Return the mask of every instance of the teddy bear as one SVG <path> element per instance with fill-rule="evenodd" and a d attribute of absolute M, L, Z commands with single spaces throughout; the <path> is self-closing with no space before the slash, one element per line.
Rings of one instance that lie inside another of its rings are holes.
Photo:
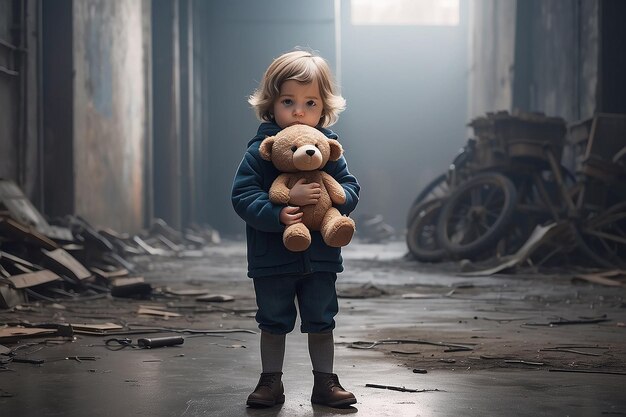
<path fill-rule="evenodd" d="M 266 137 L 260 145 L 260 154 L 263 159 L 270 161 L 281 173 L 273 182 L 269 191 L 270 201 L 277 204 L 288 204 L 290 189 L 302 178 L 307 183 L 319 183 L 322 192 L 316 204 L 301 206 L 303 214 L 301 222 L 286 227 L 283 233 L 283 241 L 286 248 L 294 252 L 304 251 L 311 245 L 311 231 L 319 231 L 325 243 L 332 247 L 342 247 L 350 242 L 355 231 L 355 224 L 352 219 L 341 214 L 332 204 L 340 205 L 346 202 L 346 196 L 343 187 L 329 174 L 322 170 L 328 161 L 336 161 L 342 156 L 343 148 L 337 140 L 327 138 L 322 132 L 315 128 L 305 125 L 297 124 L 283 129 L 274 136 Z"/>

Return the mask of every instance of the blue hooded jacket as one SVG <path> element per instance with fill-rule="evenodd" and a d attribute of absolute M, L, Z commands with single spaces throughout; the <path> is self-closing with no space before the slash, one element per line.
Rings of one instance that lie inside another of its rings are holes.
<path fill-rule="evenodd" d="M 279 220 L 279 214 L 284 205 L 276 204 L 269 201 L 269 190 L 274 180 L 280 173 L 271 162 L 261 158 L 259 151 L 260 142 L 268 136 L 276 135 L 281 129 L 276 123 L 267 122 L 261 124 L 256 135 L 248 144 L 248 148 L 239 166 L 233 183 L 231 199 L 235 211 L 246 223 L 248 271 L 248 276 L 253 278 L 289 274 L 306 274 L 316 272 L 339 272 L 343 271 L 341 249 L 328 246 L 323 241 L 320 232 L 311 232 L 312 240 L 311 246 L 305 252 L 292 252 L 286 249 L 281 238 L 285 227 Z M 360 187 L 355 177 L 349 173 L 344 156 L 337 161 L 329 161 L 323 169 L 337 180 L 345 190 L 346 202 L 342 205 L 335 207 L 343 214 L 350 214 L 358 203 Z M 337 140 L 337 135 L 328 129 L 317 128 L 329 138 Z"/>

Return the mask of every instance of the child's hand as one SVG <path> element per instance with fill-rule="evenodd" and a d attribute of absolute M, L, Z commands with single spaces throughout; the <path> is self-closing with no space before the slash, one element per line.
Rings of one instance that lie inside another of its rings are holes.
<path fill-rule="evenodd" d="M 321 195 L 321 188 L 319 184 L 314 182 L 307 184 L 305 179 L 303 178 L 298 180 L 291 189 L 289 195 L 289 204 L 292 204 L 296 206 L 303 206 L 307 205 L 316 204 L 319 199 Z"/>
<path fill-rule="evenodd" d="M 287 206 L 280 210 L 279 218 L 280 222 L 285 225 L 288 226 L 298 223 L 302 221 L 301 219 L 303 215 L 299 207 L 291 206 Z"/>

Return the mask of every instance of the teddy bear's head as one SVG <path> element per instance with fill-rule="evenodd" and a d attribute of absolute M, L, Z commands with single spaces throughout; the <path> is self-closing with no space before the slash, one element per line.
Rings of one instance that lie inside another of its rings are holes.
<path fill-rule="evenodd" d="M 305 125 L 293 125 L 282 130 L 274 136 L 265 138 L 260 145 L 260 155 L 264 160 L 272 161 L 275 167 L 282 172 L 312 171 L 322 168 L 329 160 L 336 161 L 341 157 L 343 150 L 339 142 L 328 138 L 321 132 L 315 128 Z"/>

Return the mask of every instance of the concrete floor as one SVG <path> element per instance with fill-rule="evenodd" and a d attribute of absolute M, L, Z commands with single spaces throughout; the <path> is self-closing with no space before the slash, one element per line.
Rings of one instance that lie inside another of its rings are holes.
<path fill-rule="evenodd" d="M 341 311 L 337 319 L 335 368 L 343 385 L 357 395 L 357 405 L 341 411 L 309 403 L 312 378 L 304 335 L 296 331 L 288 336 L 284 375 L 286 403 L 271 409 L 247 409 L 244 402 L 258 380 L 259 364 L 258 334 L 242 332 L 202 336 L 185 335 L 184 345 L 169 348 L 108 350 L 104 346 L 105 337 L 79 335 L 73 343 L 25 349 L 29 357 L 47 359 L 43 365 L 12 363 L 0 375 L 0 416 L 284 416 L 329 416 L 358 413 L 362 417 L 469 416 L 581 416 L 626 415 L 625 376 L 626 366 L 624 289 L 573 284 L 570 272 L 468 278 L 456 275 L 453 265 L 427 266 L 402 259 L 405 249 L 401 242 L 384 245 L 364 245 L 355 242 L 345 249 L 346 269 L 338 283 L 339 293 L 348 296 L 369 291 L 369 298 L 340 298 Z M 0 323 L 23 319 L 45 321 L 113 321 L 173 328 L 257 330 L 252 314 L 254 303 L 250 279 L 245 278 L 245 249 L 240 242 L 226 242 L 218 247 L 207 248 L 204 258 L 174 259 L 144 259 L 145 276 L 155 287 L 200 288 L 236 296 L 235 303 L 203 303 L 216 309 L 208 311 L 187 310 L 194 299 L 162 298 L 147 301 L 109 300 L 63 303 L 65 308 L 40 303 L 27 310 L 0 312 Z M 445 353 L 441 346 L 418 344 L 391 344 L 369 349 L 351 349 L 352 342 L 390 339 L 472 344 L 474 351 Z M 544 323 L 556 317 L 598 316 L 604 314 L 611 320 L 602 323 L 564 326 L 533 326 L 528 323 Z M 168 306 L 168 310 L 185 312 L 182 317 L 167 320 L 139 317 L 133 312 L 143 304 Z M 596 357 L 567 352 L 544 352 L 540 348 L 578 345 L 577 351 L 595 352 Z M 436 391 L 415 393 L 369 388 L 367 383 Z M 617 374 L 553 372 L 549 369 L 590 370 Z M 61 358 L 76 356 L 96 356 L 98 360 L 78 362 Z M 544 363 L 537 365 L 506 363 L 504 358 Z M 425 374 L 412 372 L 416 368 L 428 370 Z M 158 336 L 176 334 L 165 331 Z"/>

